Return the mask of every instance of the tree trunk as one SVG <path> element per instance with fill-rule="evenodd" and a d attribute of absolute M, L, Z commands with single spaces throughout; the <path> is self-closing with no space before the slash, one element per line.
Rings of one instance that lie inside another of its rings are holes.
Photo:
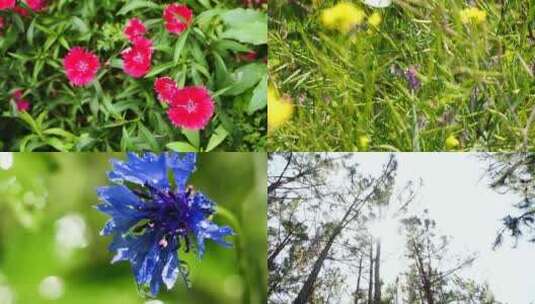
<path fill-rule="evenodd" d="M 359 265 L 358 272 L 356 289 L 355 291 L 354 304 L 359 304 L 360 296 L 360 286 L 362 270 L 363 254 L 361 254 L 359 261 Z"/>
<path fill-rule="evenodd" d="M 292 304 L 307 304 L 312 294 L 313 288 L 316 280 L 323 265 L 323 263 L 327 257 L 330 249 L 336 238 L 342 230 L 342 225 L 340 224 L 333 232 L 325 246 L 322 250 L 318 258 L 314 264 L 311 272 L 307 278 L 298 295 Z"/>
<path fill-rule="evenodd" d="M 290 242 L 292 237 L 293 233 L 289 232 L 289 233 L 285 238 L 273 251 L 268 258 L 268 269 L 269 271 L 273 270 L 275 265 L 274 263 L 275 259 Z"/>
<path fill-rule="evenodd" d="M 399 277 L 397 277 L 395 283 L 395 287 L 394 300 L 394 304 L 399 304 Z"/>
<path fill-rule="evenodd" d="M 384 169 L 382 176 L 376 181 L 371 192 L 361 199 L 355 197 L 353 201 L 337 225 L 320 254 L 318 258 L 313 265 L 312 270 L 293 302 L 293 304 L 305 304 L 309 301 L 313 287 L 325 260 L 335 240 L 346 226 L 359 215 L 357 207 L 361 206 L 371 198 L 377 189 L 381 188 L 383 183 L 390 180 L 391 174 L 396 169 L 397 165 L 394 156 L 391 156 L 387 164 Z M 371 269 L 373 264 L 373 254 L 369 257 L 372 262 Z M 370 281 L 373 281 L 373 273 L 370 277 Z M 370 287 L 373 288 L 373 284 L 370 282 Z M 369 250 L 373 250 L 373 244 Z M 370 274 L 374 270 L 370 269 Z M 287 181 L 292 179 L 288 178 Z"/>
<path fill-rule="evenodd" d="M 427 304 L 434 304 L 434 297 L 432 289 L 432 285 L 429 277 L 429 273 L 426 273 L 424 262 L 420 251 L 414 243 L 414 240 L 413 243 L 414 253 L 416 260 L 417 266 L 420 278 L 425 299 L 426 299 Z"/>
<path fill-rule="evenodd" d="M 368 304 L 373 304 L 373 267 L 374 263 L 373 256 L 373 241 L 372 243 L 370 239 L 370 243 L 369 260 L 370 265 L 369 266 L 369 278 L 368 297 Z"/>
<path fill-rule="evenodd" d="M 380 304 L 381 300 L 381 287 L 380 270 L 380 266 L 381 260 L 380 262 L 381 250 L 381 243 L 380 239 L 376 239 L 376 247 L 375 268 L 375 277 L 374 279 L 375 283 L 374 292 L 375 290 L 374 297 L 374 304 Z"/>

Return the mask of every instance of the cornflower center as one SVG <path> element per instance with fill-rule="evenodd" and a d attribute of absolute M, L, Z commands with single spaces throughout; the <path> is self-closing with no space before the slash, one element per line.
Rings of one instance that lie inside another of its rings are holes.
<path fill-rule="evenodd" d="M 187 205 L 191 192 L 190 190 L 182 193 L 178 192 L 174 192 L 168 189 L 162 189 L 146 184 L 145 187 L 149 190 L 147 194 L 143 194 L 146 198 L 148 217 L 149 221 L 141 227 L 143 228 L 158 232 L 160 238 L 158 244 L 163 248 L 168 248 L 172 238 L 176 240 L 177 248 L 171 248 L 174 249 L 180 248 L 180 241 L 183 240 L 186 252 L 189 251 L 190 243 L 188 235 L 191 231 L 187 223 L 188 220 Z"/>

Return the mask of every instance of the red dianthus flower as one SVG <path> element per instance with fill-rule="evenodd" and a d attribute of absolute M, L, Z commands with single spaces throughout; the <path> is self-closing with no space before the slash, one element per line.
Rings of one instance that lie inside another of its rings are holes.
<path fill-rule="evenodd" d="M 34 11 L 41 11 L 45 9 L 46 5 L 46 0 L 25 0 L 25 3 Z"/>
<path fill-rule="evenodd" d="M 195 86 L 191 87 L 186 87 L 178 91 L 171 103 L 171 107 L 168 111 L 168 115 L 172 123 L 176 126 L 196 130 L 205 128 L 214 114 L 214 102 L 207 89 L 203 87 Z"/>
<path fill-rule="evenodd" d="M 124 30 L 124 34 L 127 38 L 129 41 L 134 42 L 135 38 L 142 37 L 146 34 L 147 30 L 142 21 L 137 18 L 134 18 L 129 20 Z"/>
<path fill-rule="evenodd" d="M 2 10 L 11 9 L 15 7 L 16 1 L 17 0 L 0 0 L 0 10 Z"/>
<path fill-rule="evenodd" d="M 16 106 L 18 111 L 21 112 L 27 112 L 30 108 L 30 103 L 26 100 L 22 99 L 18 101 L 16 101 Z"/>
<path fill-rule="evenodd" d="M 164 11 L 163 17 L 165 21 L 165 25 L 167 30 L 171 33 L 177 34 L 177 35 L 181 34 L 184 30 L 188 28 L 191 23 L 193 16 L 192 10 L 188 6 L 176 3 L 167 6 Z"/>
<path fill-rule="evenodd" d="M 63 61 L 65 71 L 70 82 L 74 86 L 83 86 L 87 85 L 93 81 L 97 73 L 101 66 L 99 59 L 96 55 L 80 47 L 73 47 L 65 57 Z"/>
<path fill-rule="evenodd" d="M 28 17 L 30 14 L 30 12 L 26 9 L 20 6 L 15 6 L 17 7 L 13 8 L 13 11 L 24 17 Z"/>
<path fill-rule="evenodd" d="M 16 106 L 16 107 L 19 112 L 27 112 L 30 108 L 31 105 L 30 102 L 25 99 L 23 99 L 23 91 L 20 89 L 18 89 L 12 93 L 12 98 L 14 99 Z"/>
<path fill-rule="evenodd" d="M 208 124 L 213 116 L 215 107 L 213 99 L 208 91 L 205 87 L 197 86 L 186 87 L 179 89 L 174 81 L 168 77 L 158 78 L 155 82 L 155 89 L 158 94 L 160 101 L 169 103 L 170 107 L 167 113 L 170 120 L 175 126 L 194 130 L 204 129 Z"/>
<path fill-rule="evenodd" d="M 134 40 L 133 46 L 125 50 L 121 53 L 123 60 L 123 68 L 126 73 L 131 76 L 135 78 L 139 78 L 145 75 L 150 71 L 153 51 L 152 46 L 152 41 L 145 38 L 139 37 Z"/>
<path fill-rule="evenodd" d="M 164 101 L 168 103 L 171 103 L 178 91 L 177 85 L 176 84 L 174 80 L 173 80 L 169 77 L 160 77 L 162 78 L 157 78 L 154 85 L 155 90 L 158 94 L 158 98 L 160 101 Z"/>

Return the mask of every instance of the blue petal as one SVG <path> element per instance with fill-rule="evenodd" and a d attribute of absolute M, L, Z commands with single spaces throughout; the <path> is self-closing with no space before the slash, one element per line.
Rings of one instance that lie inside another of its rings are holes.
<path fill-rule="evenodd" d="M 100 234 L 107 235 L 112 233 L 115 231 L 122 232 L 126 232 L 142 218 L 144 217 L 143 206 L 144 208 L 144 203 L 127 188 L 123 186 L 111 186 L 107 187 L 101 187 L 97 189 L 97 194 L 103 202 L 102 204 L 96 206 L 96 208 L 102 212 L 109 214 L 112 218 L 106 224 Z"/>
<path fill-rule="evenodd" d="M 151 282 L 149 283 L 150 287 L 150 291 L 152 296 L 154 297 L 157 296 L 158 293 L 160 288 L 161 283 L 161 279 L 159 278 L 153 278 Z M 155 272 L 157 272 L 156 270 Z"/>
<path fill-rule="evenodd" d="M 168 256 L 162 272 L 162 279 L 168 289 L 171 289 L 174 285 L 178 277 L 179 272 L 178 265 L 179 264 L 178 260 L 178 256 L 176 251 L 172 252 L 168 255 Z"/>
<path fill-rule="evenodd" d="M 114 211 L 127 212 L 127 213 L 138 212 L 143 208 L 144 204 L 131 190 L 126 187 L 122 185 L 111 186 L 99 187 L 97 190 L 97 194 L 101 200 L 105 201 Z M 107 213 L 113 216 L 113 213 Z M 103 209 L 107 210 L 106 208 Z"/>
<path fill-rule="evenodd" d="M 155 241 L 155 234 L 150 232 L 140 236 L 124 236 L 117 234 L 109 246 L 109 250 L 112 252 L 116 252 L 116 254 L 112 260 L 112 264 L 119 261 L 129 261 L 133 264 L 144 257 L 151 246 Z"/>
<path fill-rule="evenodd" d="M 117 230 L 117 226 L 114 220 L 115 219 L 112 219 L 108 220 L 103 228 L 100 232 L 100 235 L 107 235 L 111 234 L 115 231 Z"/>
<path fill-rule="evenodd" d="M 194 230 L 197 241 L 197 245 L 198 253 L 199 257 L 203 257 L 205 250 L 204 239 L 210 239 L 214 241 L 221 246 L 228 247 L 232 245 L 223 238 L 234 234 L 233 230 L 227 226 L 223 226 L 221 227 L 213 223 L 208 220 L 203 220 L 198 223 Z"/>
<path fill-rule="evenodd" d="M 118 251 L 112 262 L 127 260 L 131 262 L 136 282 L 141 286 L 149 286 L 152 297 L 157 295 L 162 281 L 161 274 L 164 268 L 164 264 L 167 260 L 168 250 L 162 249 L 157 240 L 162 236 L 156 231 L 152 231 L 140 236 L 116 237 L 110 246 L 110 250 Z"/>
<path fill-rule="evenodd" d="M 192 199 L 190 201 L 191 206 L 190 207 L 196 210 L 200 211 L 206 216 L 210 215 L 214 213 L 214 209 L 215 203 L 199 192 L 196 192 Z"/>
<path fill-rule="evenodd" d="M 163 276 L 164 270 L 170 255 L 176 254 L 176 243 L 170 240 L 168 245 L 166 247 L 162 247 L 159 243 L 162 235 L 156 234 L 154 235 L 159 236 L 153 240 L 153 244 L 151 245 L 149 250 L 143 257 L 139 256 L 136 260 L 136 266 L 134 270 L 138 284 L 143 285 L 148 285 L 152 296 L 156 296 L 163 282 Z"/>
<path fill-rule="evenodd" d="M 140 284 L 150 284 L 153 279 L 154 272 L 160 262 L 160 256 L 161 252 L 160 247 L 157 242 L 154 242 L 149 250 L 144 257 L 139 266 L 136 273 L 136 281 Z M 154 279 L 158 279 L 157 277 Z"/>
<path fill-rule="evenodd" d="M 169 184 L 167 176 L 166 158 L 164 154 L 158 155 L 151 153 L 145 153 L 140 157 L 134 153 L 128 153 L 127 161 L 112 160 L 113 170 L 108 175 L 110 179 L 115 182 L 121 182 L 126 181 L 141 185 L 148 183 L 157 187 L 168 188 Z"/>
<path fill-rule="evenodd" d="M 167 166 L 173 170 L 174 179 L 176 184 L 177 190 L 182 191 L 185 189 L 187 181 L 192 173 L 195 169 L 196 159 L 196 153 L 178 153 L 170 152 L 166 154 L 167 158 Z"/>

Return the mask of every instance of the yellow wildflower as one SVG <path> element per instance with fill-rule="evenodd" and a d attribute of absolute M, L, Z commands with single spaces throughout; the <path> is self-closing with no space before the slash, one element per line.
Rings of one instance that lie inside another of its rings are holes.
<path fill-rule="evenodd" d="M 463 9 L 460 13 L 461 22 L 465 24 L 471 23 L 478 24 L 482 23 L 487 20 L 486 19 L 487 15 L 486 12 L 475 7 L 471 7 L 469 8 Z"/>
<path fill-rule="evenodd" d="M 363 22 L 366 15 L 363 10 L 348 2 L 341 2 L 330 8 L 323 10 L 320 18 L 323 25 L 328 28 L 338 30 L 343 33 L 347 33 L 355 27 Z"/>
<path fill-rule="evenodd" d="M 458 148 L 459 148 L 460 144 L 459 140 L 453 135 L 451 135 L 446 139 L 445 143 L 447 151 L 448 150 L 454 150 Z"/>
<path fill-rule="evenodd" d="M 358 144 L 361 151 L 365 151 L 369 150 L 369 145 L 371 140 L 370 139 L 367 135 L 361 135 L 360 137 L 359 135 L 358 142 L 359 140 Z"/>
<path fill-rule="evenodd" d="M 381 15 L 377 12 L 375 12 L 371 14 L 368 19 L 368 24 L 373 27 L 377 27 L 381 24 L 382 20 L 382 19 Z"/>
<path fill-rule="evenodd" d="M 289 120 L 292 116 L 294 110 L 294 106 L 289 98 L 281 98 L 274 87 L 268 87 L 268 129 L 273 130 L 279 127 Z"/>

